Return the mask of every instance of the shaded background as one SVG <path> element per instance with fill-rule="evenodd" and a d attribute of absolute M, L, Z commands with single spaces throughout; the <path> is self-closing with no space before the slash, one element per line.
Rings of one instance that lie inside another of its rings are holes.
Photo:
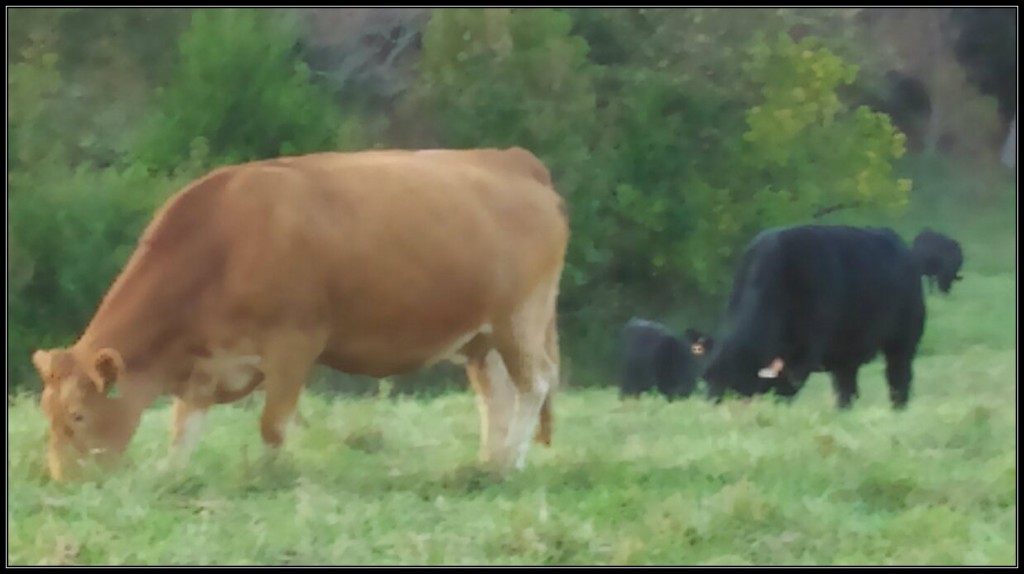
<path fill-rule="evenodd" d="M 565 379 L 570 387 L 612 384 L 617 329 L 633 315 L 662 320 L 678 331 L 690 326 L 711 330 L 720 315 L 733 267 L 745 243 L 764 227 L 813 221 L 892 225 L 909 240 L 922 225 L 975 236 L 984 253 L 969 250 L 965 269 L 975 272 L 1015 266 L 1016 51 L 1016 9 L 82 9 L 8 9 L 8 393 L 39 387 L 28 357 L 34 348 L 71 344 L 86 325 L 156 207 L 189 180 L 218 165 L 277 155 L 333 149 L 524 146 L 545 160 L 569 205 L 573 232 L 560 303 Z M 437 392 L 466 385 L 459 368 L 440 366 L 389 381 L 395 391 Z M 378 393 L 378 382 L 323 370 L 313 385 L 321 391 Z M 993 236 L 991 213 L 1003 214 Z"/>

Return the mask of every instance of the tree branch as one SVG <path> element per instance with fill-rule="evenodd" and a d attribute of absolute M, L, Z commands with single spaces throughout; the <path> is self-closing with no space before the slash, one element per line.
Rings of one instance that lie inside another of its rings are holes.
<path fill-rule="evenodd" d="M 856 200 L 855 202 L 841 203 L 826 207 L 820 208 L 812 214 L 812 218 L 817 219 L 826 215 L 837 211 L 859 207 L 862 203 Z"/>

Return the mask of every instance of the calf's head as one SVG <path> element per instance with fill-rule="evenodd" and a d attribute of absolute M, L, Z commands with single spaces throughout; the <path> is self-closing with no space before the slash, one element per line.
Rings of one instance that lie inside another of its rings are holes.
<path fill-rule="evenodd" d="M 120 354 L 114 349 L 105 348 L 94 353 L 86 354 L 74 349 L 36 350 L 31 357 L 43 384 L 41 406 L 49 425 L 49 442 L 47 458 L 50 475 L 55 480 L 64 480 L 76 477 L 85 462 L 94 461 L 106 467 L 116 461 L 127 446 L 139 423 L 140 412 L 130 407 L 123 398 L 110 396 L 115 384 L 124 377 L 125 367 Z"/>
<path fill-rule="evenodd" d="M 697 330 L 690 328 L 685 331 L 684 336 L 684 340 L 689 347 L 690 354 L 696 357 L 705 357 L 710 353 L 714 346 L 714 342 L 713 338 Z"/>

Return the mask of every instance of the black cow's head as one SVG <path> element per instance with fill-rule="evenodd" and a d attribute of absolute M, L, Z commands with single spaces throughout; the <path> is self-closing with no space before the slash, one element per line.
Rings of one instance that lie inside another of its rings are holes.
<path fill-rule="evenodd" d="M 945 294 L 949 293 L 954 282 L 962 280 L 960 273 L 964 260 L 964 255 L 961 245 L 955 239 L 926 227 L 913 239 L 912 250 L 920 268 L 921 273 L 934 281 L 940 291 Z"/>
<path fill-rule="evenodd" d="M 953 282 L 963 280 L 962 276 L 958 273 L 958 269 L 949 268 L 944 270 L 937 275 L 936 280 L 938 288 L 942 293 L 947 294 L 950 292 Z"/>
<path fill-rule="evenodd" d="M 767 393 L 774 389 L 784 392 L 784 374 L 785 364 L 783 360 L 782 316 L 779 310 L 773 306 L 756 304 L 759 297 L 752 290 L 732 311 L 724 333 L 717 338 L 713 351 L 708 356 L 703 376 L 707 384 L 708 398 L 717 402 L 722 399 L 727 390 L 746 397 Z"/>
<path fill-rule="evenodd" d="M 708 398 L 716 402 L 721 400 L 727 391 L 732 391 L 742 396 L 747 397 L 767 393 L 777 386 L 777 382 L 781 379 L 784 363 L 780 357 L 768 358 L 768 354 L 749 342 L 737 337 L 723 341 L 715 352 L 711 354 L 704 372 L 704 378 L 707 384 Z"/>

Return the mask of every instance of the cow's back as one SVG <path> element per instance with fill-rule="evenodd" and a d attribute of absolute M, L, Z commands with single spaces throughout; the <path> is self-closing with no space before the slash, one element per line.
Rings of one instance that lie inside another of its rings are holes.
<path fill-rule="evenodd" d="M 793 321 L 789 331 L 799 331 L 803 337 L 826 337 L 830 340 L 824 361 L 864 362 L 889 343 L 919 336 L 924 312 L 920 281 L 910 249 L 894 231 L 883 228 L 861 228 L 842 226 L 804 226 L 787 230 L 781 237 L 787 256 L 789 298 L 785 304 Z"/>
<path fill-rule="evenodd" d="M 329 333 L 323 362 L 346 372 L 374 375 L 419 368 L 462 336 L 512 312 L 534 290 L 558 281 L 567 243 L 568 227 L 554 190 L 530 178 L 510 178 L 500 171 L 451 157 L 442 162 L 410 153 L 322 153 L 261 161 L 218 169 L 171 198 L 146 230 L 135 254 L 102 306 L 112 308 L 98 323 L 123 325 L 131 319 L 158 339 L 201 345 L 228 344 L 271 329 L 288 327 Z"/>
<path fill-rule="evenodd" d="M 228 304 L 246 304 L 263 315 L 279 313 L 312 323 L 328 322 L 332 331 L 325 360 L 344 371 L 371 374 L 392 369 L 391 362 L 402 363 L 401 371 L 419 367 L 446 343 L 512 311 L 540 284 L 560 272 L 568 237 L 568 226 L 558 207 L 560 199 L 552 189 L 526 178 L 508 178 L 496 170 L 451 157 L 442 162 L 414 154 L 371 154 L 325 154 L 293 165 L 259 164 L 239 174 L 233 192 L 235 207 L 230 222 L 234 227 Z M 392 357 L 401 348 L 406 356 Z"/>
<path fill-rule="evenodd" d="M 763 230 L 748 246 L 736 275 L 730 298 L 729 308 L 735 322 L 733 330 L 758 340 L 788 340 L 790 345 L 801 347 L 812 337 L 823 337 L 834 342 L 829 346 L 839 352 L 859 357 L 873 354 L 884 340 L 908 336 L 901 331 L 907 328 L 913 331 L 923 313 L 923 300 L 912 254 L 900 237 L 889 229 L 807 225 Z"/>

